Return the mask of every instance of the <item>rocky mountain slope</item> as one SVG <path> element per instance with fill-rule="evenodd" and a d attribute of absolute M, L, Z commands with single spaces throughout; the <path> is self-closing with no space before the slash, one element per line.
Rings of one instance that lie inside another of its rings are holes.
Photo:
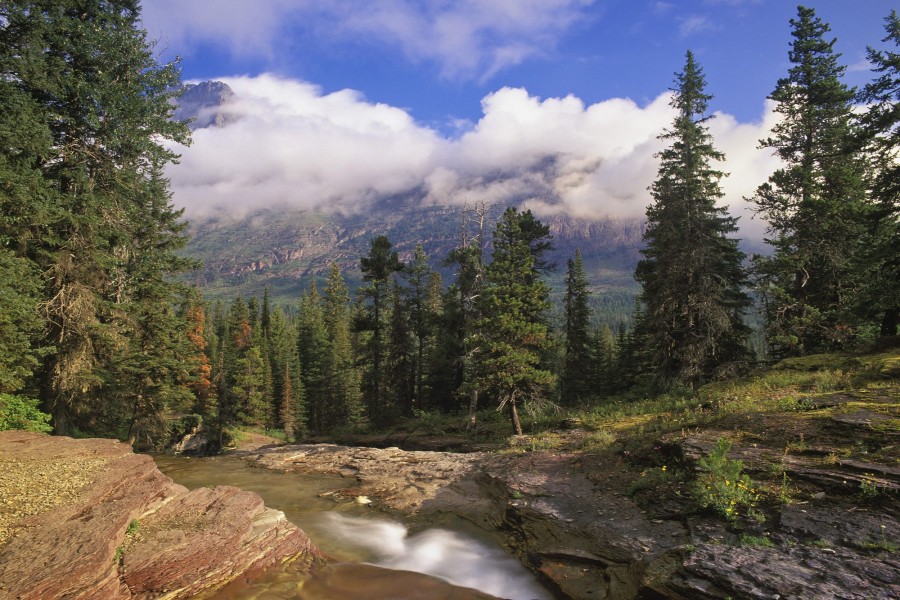
<path fill-rule="evenodd" d="M 371 238 L 387 234 L 403 260 L 410 260 L 417 242 L 422 244 L 434 267 L 441 271 L 446 283 L 453 280 L 453 270 L 443 262 L 449 252 L 460 244 L 463 209 L 459 207 L 423 207 L 408 205 L 357 215 L 342 215 L 291 209 L 261 211 L 236 221 L 208 221 L 191 226 L 191 240 L 185 252 L 187 256 L 202 261 L 202 268 L 191 275 L 191 280 L 214 297 L 230 297 L 236 294 L 259 294 L 266 284 L 276 297 L 295 297 L 314 279 L 324 278 L 332 262 L 338 262 L 352 285 L 360 280 L 359 259 L 369 252 Z M 580 248 L 587 272 L 595 291 L 630 295 L 635 288 L 632 274 L 638 258 L 643 224 L 636 220 L 585 221 L 560 215 L 542 219 L 552 230 L 555 248 L 551 258 L 558 266 L 551 278 L 561 288 L 566 262 Z M 493 207 L 486 222 L 491 226 L 503 207 Z"/>

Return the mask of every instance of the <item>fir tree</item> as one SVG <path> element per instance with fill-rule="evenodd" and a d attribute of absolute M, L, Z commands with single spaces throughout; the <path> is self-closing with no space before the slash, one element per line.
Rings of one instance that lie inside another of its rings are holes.
<path fill-rule="evenodd" d="M 382 235 L 372 239 L 369 255 L 362 257 L 360 264 L 364 281 L 369 284 L 361 290 L 362 297 L 367 303 L 365 312 L 357 327 L 362 331 L 369 332 L 363 359 L 368 366 L 364 374 L 363 390 L 370 419 L 379 422 L 383 419 L 386 401 L 386 382 L 387 370 L 385 369 L 386 349 L 387 312 L 389 285 L 392 275 L 402 270 L 403 266 L 387 237 Z"/>
<path fill-rule="evenodd" d="M 415 248 L 412 262 L 407 265 L 403 273 L 407 285 L 403 289 L 403 301 L 408 308 L 409 326 L 415 342 L 415 358 L 413 366 L 414 383 L 414 396 L 413 405 L 421 410 L 425 403 L 424 397 L 426 364 L 426 357 L 433 344 L 433 331 L 436 319 L 436 305 L 439 301 L 440 289 L 434 290 L 434 272 L 430 266 L 427 255 L 421 245 L 417 244 Z"/>
<path fill-rule="evenodd" d="M 508 409 L 514 432 L 521 436 L 522 429 L 518 413 L 518 406 L 542 400 L 556 377 L 540 365 L 541 354 L 550 343 L 545 314 L 549 307 L 549 288 L 540 277 L 537 266 L 544 263 L 541 254 L 549 242 L 549 230 L 538 222 L 529 211 L 521 214 L 509 207 L 494 228 L 492 261 L 486 268 L 486 283 L 479 299 L 481 320 L 475 342 L 480 347 L 475 387 L 491 394 L 497 399 L 499 407 Z"/>
<path fill-rule="evenodd" d="M 900 166 L 896 163 L 900 148 L 900 53 L 896 50 L 900 44 L 900 18 L 894 10 L 885 20 L 886 37 L 882 41 L 893 44 L 893 50 L 868 49 L 868 60 L 876 76 L 874 81 L 864 87 L 859 99 L 869 106 L 861 121 L 874 174 L 870 184 L 872 201 L 866 216 L 867 235 L 860 245 L 855 267 L 861 272 L 861 290 L 855 299 L 854 308 L 857 313 L 870 319 L 880 321 L 880 334 L 887 336 L 897 335 L 900 318 Z"/>
<path fill-rule="evenodd" d="M 412 416 L 415 405 L 416 368 L 414 343 L 409 321 L 409 311 L 403 297 L 399 283 L 395 280 L 390 297 L 390 329 L 388 337 L 387 365 L 388 381 L 386 388 L 389 392 L 390 403 L 387 407 L 403 417 Z"/>
<path fill-rule="evenodd" d="M 148 414 L 177 399 L 178 319 L 171 307 L 179 294 L 168 276 L 189 266 L 174 253 L 184 242 L 180 213 L 171 207 L 163 170 L 175 157 L 165 141 L 188 142 L 188 128 L 172 120 L 172 100 L 181 88 L 176 64 L 158 65 L 145 33 L 139 29 L 139 7 L 135 0 L 77 2 L 5 2 L 0 5 L 0 168 L 5 185 L 0 193 L 0 236 L 14 253 L 33 262 L 45 276 L 42 299 L 47 319 L 46 345 L 53 347 L 40 374 L 44 407 L 53 414 L 56 432 L 65 433 L 75 421 L 80 428 L 97 431 L 100 421 L 117 432 L 136 414 L 121 404 L 122 375 L 138 387 Z M 106 381 L 117 381 L 121 386 L 101 386 Z"/>
<path fill-rule="evenodd" d="M 684 70 L 677 74 L 671 105 L 676 111 L 674 122 L 659 138 L 671 144 L 658 155 L 661 161 L 658 176 L 651 188 L 654 202 L 647 210 L 648 223 L 644 236 L 645 246 L 634 276 L 642 286 L 640 319 L 657 386 L 685 385 L 692 387 L 709 379 L 744 356 L 743 346 L 747 331 L 742 321 L 749 300 L 742 288 L 746 278 L 741 264 L 744 257 L 735 239 L 727 237 L 736 230 L 736 220 L 715 204 L 722 194 L 718 183 L 723 174 L 712 167 L 711 162 L 724 160 L 724 156 L 714 148 L 706 123 L 709 119 L 705 77 L 688 50 Z"/>
<path fill-rule="evenodd" d="M 308 422 L 311 429 L 316 433 L 326 432 L 333 424 L 330 418 L 333 409 L 330 405 L 328 373 L 330 346 L 324 317 L 322 304 L 317 287 L 314 282 L 309 289 L 301 298 L 298 322 L 298 349 L 306 399 L 306 406 L 309 417 Z"/>
<path fill-rule="evenodd" d="M 350 298 L 348 289 L 337 263 L 332 263 L 324 292 L 324 311 L 325 325 L 330 341 L 330 353 L 328 359 L 329 422 L 336 424 L 356 424 L 362 420 L 363 412 L 360 399 L 359 377 L 354 364 L 351 330 Z"/>
<path fill-rule="evenodd" d="M 588 303 L 589 293 L 580 250 L 576 250 L 575 258 L 568 261 L 567 266 L 566 285 L 564 305 L 565 319 L 565 346 L 564 371 L 561 383 L 562 401 L 567 404 L 574 405 L 584 401 L 590 393 L 590 365 L 591 361 L 589 324 L 590 314 Z"/>
<path fill-rule="evenodd" d="M 833 49 L 836 40 L 825 39 L 831 28 L 816 17 L 814 10 L 800 6 L 797 18 L 791 20 L 793 42 L 788 56 L 792 65 L 786 77 L 779 80 L 771 96 L 781 117 L 770 138 L 760 141 L 763 147 L 772 148 L 784 165 L 759 187 L 753 199 L 760 213 L 768 220 L 772 257 L 754 257 L 767 319 L 768 343 L 776 356 L 819 351 L 835 347 L 848 339 L 853 319 L 847 311 L 857 280 L 853 264 L 854 244 L 864 236 L 860 216 L 864 210 L 863 160 L 854 152 L 853 91 L 840 81 L 846 68 L 838 64 L 839 55 Z"/>
<path fill-rule="evenodd" d="M 189 297 L 186 309 L 186 319 L 188 327 L 187 337 L 193 351 L 190 357 L 189 373 L 191 377 L 188 387 L 193 392 L 195 400 L 193 411 L 208 420 L 214 420 L 216 409 L 213 399 L 215 391 L 212 381 L 212 368 L 207 353 L 208 343 L 206 333 L 206 319 L 204 307 L 200 301 L 199 295 L 195 293 Z"/>

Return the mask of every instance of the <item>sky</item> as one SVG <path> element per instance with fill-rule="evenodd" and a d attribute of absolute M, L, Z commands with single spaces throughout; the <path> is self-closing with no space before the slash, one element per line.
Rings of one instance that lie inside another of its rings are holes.
<path fill-rule="evenodd" d="M 174 202 L 195 218 L 279 205 L 364 211 L 381 197 L 414 192 L 427 203 L 523 200 L 538 213 L 560 211 L 586 217 L 634 217 L 644 214 L 658 164 L 653 156 L 664 145 L 656 138 L 672 121 L 668 92 L 689 48 L 705 72 L 715 118 L 708 123 L 717 145 L 726 155 L 725 201 L 757 235 L 764 225 L 750 223 L 746 198 L 778 166 L 770 151 L 756 148 L 777 117 L 766 97 L 789 68 L 790 19 L 796 15 L 796 3 L 781 0 L 143 0 L 143 23 L 163 63 L 180 56 L 184 81 L 220 80 L 234 88 L 233 122 L 224 127 L 196 132 L 191 148 L 183 148 L 181 164 L 170 169 Z M 872 77 L 865 59 L 866 46 L 882 47 L 884 19 L 893 7 L 890 0 L 811 0 L 807 2 L 831 28 L 849 85 L 862 86 Z"/>

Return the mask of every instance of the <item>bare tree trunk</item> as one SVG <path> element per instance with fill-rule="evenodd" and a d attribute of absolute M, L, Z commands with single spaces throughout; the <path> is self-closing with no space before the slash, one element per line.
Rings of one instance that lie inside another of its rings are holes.
<path fill-rule="evenodd" d="M 518 414 L 517 410 L 515 394 L 509 400 L 511 418 L 514 430 L 516 435 L 521 436 L 523 433 Z"/>
<path fill-rule="evenodd" d="M 478 400 L 478 390 L 476 389 L 471 392 L 469 409 L 466 430 L 468 432 L 475 428 L 477 416 L 476 415 Z"/>

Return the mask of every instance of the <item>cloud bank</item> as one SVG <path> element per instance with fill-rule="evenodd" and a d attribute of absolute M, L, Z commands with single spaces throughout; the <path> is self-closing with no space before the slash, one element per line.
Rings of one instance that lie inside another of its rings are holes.
<path fill-rule="evenodd" d="M 674 119 L 667 92 L 644 106 L 618 97 L 588 106 L 574 96 L 540 99 L 519 88 L 503 88 L 483 98 L 481 118 L 458 137 L 447 137 L 417 122 L 400 108 L 368 102 L 362 95 L 349 89 L 324 95 L 316 85 L 265 75 L 223 79 L 236 93 L 225 109 L 234 119 L 225 126 L 196 130 L 192 146 L 183 149 L 180 164 L 170 167 L 174 204 L 185 207 L 189 218 L 196 220 L 223 215 L 241 216 L 251 210 L 284 206 L 349 212 L 369 210 L 379 199 L 400 196 L 428 204 L 458 204 L 476 201 L 523 204 L 541 215 L 558 211 L 585 218 L 640 218 L 651 200 L 647 187 L 654 181 L 659 163 L 654 156 L 664 145 L 656 138 Z M 721 169 L 731 174 L 722 181 L 726 201 L 737 215 L 745 212 L 744 196 L 749 196 L 778 165 L 770 151 L 757 149 L 758 140 L 766 135 L 774 121 L 774 114 L 768 106 L 760 123 L 741 123 L 722 113 L 708 123 L 717 145 L 728 157 Z"/>

